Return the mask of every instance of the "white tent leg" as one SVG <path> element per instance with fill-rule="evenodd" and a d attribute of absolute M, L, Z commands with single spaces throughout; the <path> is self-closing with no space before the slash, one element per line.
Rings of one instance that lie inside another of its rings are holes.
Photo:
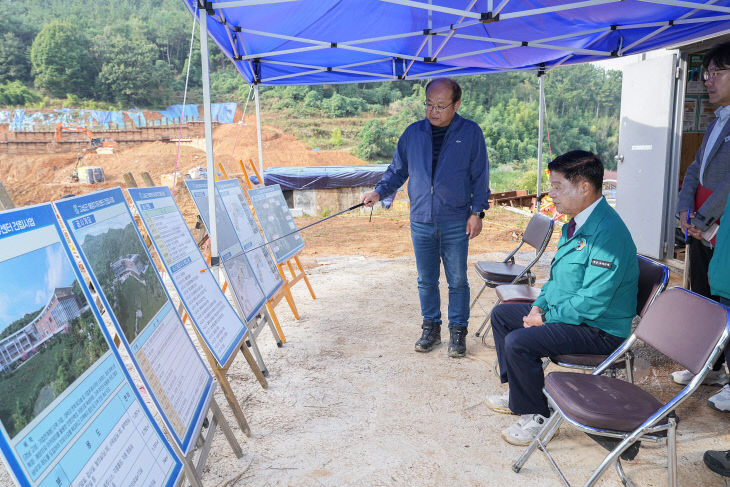
<path fill-rule="evenodd" d="M 204 125 L 206 156 L 208 201 L 209 223 L 209 236 L 211 244 L 211 266 L 214 270 L 218 263 L 218 255 L 217 226 L 214 183 L 215 179 L 215 172 L 213 150 L 211 112 L 208 40 L 207 23 L 207 11 L 204 9 L 200 11 L 200 37 L 203 93 Z M 218 280 L 218 272 L 213 271 L 213 276 Z"/>
<path fill-rule="evenodd" d="M 258 85 L 254 85 L 255 106 L 256 110 L 257 141 L 258 145 L 258 157 L 259 173 L 263 179 L 263 166 L 262 143 L 261 120 L 260 109 L 260 105 Z M 264 184 L 263 180 L 258 183 L 262 185 Z"/>
<path fill-rule="evenodd" d="M 544 73 L 539 76 L 539 115 L 538 138 L 538 159 L 536 195 L 536 213 L 539 212 L 540 198 L 542 190 L 542 174 L 543 140 L 543 131 L 544 109 L 545 104 L 544 97 Z"/>

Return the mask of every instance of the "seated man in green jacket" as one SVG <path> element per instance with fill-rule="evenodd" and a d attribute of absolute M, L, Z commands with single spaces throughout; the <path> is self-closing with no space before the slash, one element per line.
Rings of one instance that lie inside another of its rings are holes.
<path fill-rule="evenodd" d="M 541 429 L 549 413 L 547 401 L 543 393 L 544 379 L 541 363 L 543 357 L 565 354 L 610 354 L 629 336 L 636 311 L 638 278 L 639 273 L 635 246 L 629 231 L 614 209 L 602 197 L 603 166 L 597 155 L 584 151 L 572 151 L 558 157 L 549 164 L 551 188 L 549 194 L 558 210 L 573 217 L 563 230 L 550 271 L 550 276 L 534 304 L 506 303 L 496 306 L 491 317 L 502 383 L 509 382 L 509 394 L 487 398 L 488 406 L 499 412 L 522 415 L 516 424 L 504 430 L 501 435 L 509 444 L 528 445 Z"/>

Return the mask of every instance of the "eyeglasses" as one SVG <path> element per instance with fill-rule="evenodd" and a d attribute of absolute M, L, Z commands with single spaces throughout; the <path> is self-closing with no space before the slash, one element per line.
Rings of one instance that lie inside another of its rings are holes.
<path fill-rule="evenodd" d="M 444 106 L 434 105 L 429 103 L 425 103 L 424 106 L 425 106 L 426 112 L 431 111 L 435 112 L 439 112 L 439 113 L 444 111 L 453 105 L 454 103 L 448 104 L 450 105 Z"/>
<path fill-rule="evenodd" d="M 706 70 L 702 72 L 702 77 L 704 81 L 709 81 L 707 80 L 713 79 L 713 80 L 717 77 L 717 73 L 718 73 L 730 70 L 730 68 L 725 69 L 707 70 Z"/>

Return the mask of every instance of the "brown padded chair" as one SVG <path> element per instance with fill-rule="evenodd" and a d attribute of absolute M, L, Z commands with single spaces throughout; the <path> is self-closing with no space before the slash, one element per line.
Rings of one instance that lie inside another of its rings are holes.
<path fill-rule="evenodd" d="M 639 273 L 636 314 L 642 318 L 655 299 L 667 286 L 670 272 L 666 266 L 658 262 L 637 254 L 639 269 Z M 588 371 L 593 371 L 608 358 L 608 355 L 568 354 L 549 357 L 544 366 L 551 362 L 563 367 Z M 616 361 L 609 370 L 614 377 L 616 369 L 625 368 L 627 379 L 633 383 L 633 355 L 629 352 L 623 358 Z"/>
<path fill-rule="evenodd" d="M 615 445 L 592 474 L 585 486 L 593 486 L 612 463 L 624 485 L 631 485 L 623 470 L 621 458 L 632 446 L 638 454 L 637 441 L 649 440 L 659 442 L 666 439 L 668 462 L 668 486 L 675 487 L 677 474 L 675 409 L 697 389 L 725 346 L 730 332 L 728 309 L 708 299 L 681 288 L 672 288 L 660 295 L 648 309 L 633 334 L 590 375 L 572 372 L 552 372 L 546 377 L 544 391 L 553 413 L 539 434 L 513 466 L 514 472 L 519 472 L 536 448 L 543 451 L 566 485 L 571 486 L 546 447 L 564 418 L 569 425 L 592 436 L 613 441 Z M 695 375 L 691 382 L 665 404 L 635 384 L 601 374 L 615 361 L 624 356 L 638 338 L 681 365 Z"/>
<path fill-rule="evenodd" d="M 544 252 L 551 238 L 554 227 L 554 221 L 545 215 L 537 212 L 531 218 L 519 243 L 502 262 L 484 261 L 477 262 L 475 266 L 477 273 L 483 281 L 483 285 L 470 305 L 470 310 L 477 303 L 479 298 L 487 287 L 495 288 L 502 285 L 515 284 L 525 284 L 533 287 L 535 280 L 535 276 L 530 269 L 538 261 Z M 515 255 L 525 242 L 536 250 L 535 258 L 525 267 L 515 263 Z M 475 336 L 479 336 L 488 323 L 491 315 L 491 309 L 486 315 Z M 499 297 L 494 306 L 500 303 Z M 488 327 L 485 336 L 490 329 Z"/>

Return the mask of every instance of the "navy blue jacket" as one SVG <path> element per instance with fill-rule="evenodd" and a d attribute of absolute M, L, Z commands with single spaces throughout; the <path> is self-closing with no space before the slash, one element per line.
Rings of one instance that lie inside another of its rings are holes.
<path fill-rule="evenodd" d="M 410 200 L 410 217 L 413 222 L 426 223 L 466 220 L 471 212 L 479 212 L 488 208 L 488 199 L 490 192 L 488 186 L 489 172 L 486 148 L 483 133 L 476 123 L 455 114 L 444 137 L 435 172 L 432 178 L 432 136 L 430 123 L 427 118 L 411 124 L 400 137 L 392 162 L 375 188 L 381 199 L 395 192 L 408 178 L 408 192 Z"/>

